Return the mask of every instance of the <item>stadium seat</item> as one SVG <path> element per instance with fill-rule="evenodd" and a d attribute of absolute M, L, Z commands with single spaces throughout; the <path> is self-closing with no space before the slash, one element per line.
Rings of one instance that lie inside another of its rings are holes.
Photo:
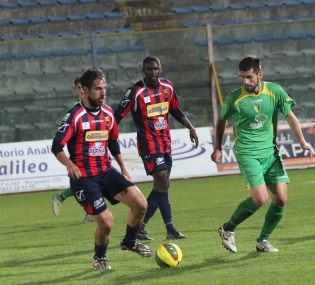
<path fill-rule="evenodd" d="M 285 0 L 287 1 L 283 1 L 283 3 L 284 5 L 289 7 L 292 6 L 298 6 L 303 5 L 302 1 L 294 0 Z"/>
<path fill-rule="evenodd" d="M 36 7 L 37 5 L 37 3 L 36 2 L 28 1 L 22 1 L 18 2 L 18 5 L 23 8 L 29 8 Z"/>
<path fill-rule="evenodd" d="M 0 37 L 1 40 L 4 41 L 10 41 L 19 40 L 21 39 L 17 36 L 8 35 Z"/>
<path fill-rule="evenodd" d="M 246 8 L 246 4 L 240 3 L 231 3 L 233 4 L 229 4 L 227 7 L 228 9 L 235 10 L 245 10 Z"/>
<path fill-rule="evenodd" d="M 225 21 L 220 21 L 219 24 L 222 25 L 229 25 L 236 24 L 236 21 L 234 20 L 223 20 Z"/>
<path fill-rule="evenodd" d="M 9 20 L 0 20 L 0 26 L 4 26 L 9 25 Z"/>
<path fill-rule="evenodd" d="M 275 20 L 278 21 L 291 21 L 292 19 L 293 18 L 286 16 L 282 16 L 284 17 L 276 17 Z"/>
<path fill-rule="evenodd" d="M 283 4 L 281 2 L 275 1 L 268 1 L 270 2 L 266 2 L 265 5 L 266 6 L 269 8 L 274 8 L 281 7 Z"/>
<path fill-rule="evenodd" d="M 118 28 L 114 30 L 116 31 L 114 32 L 118 33 L 133 32 L 135 31 L 131 28 Z"/>
<path fill-rule="evenodd" d="M 69 14 L 71 15 L 67 15 L 66 18 L 67 20 L 72 21 L 84 21 L 86 19 L 84 15 Z"/>
<path fill-rule="evenodd" d="M 32 55 L 30 53 L 26 52 L 18 52 L 13 54 L 12 53 L 12 57 L 15 59 L 28 59 L 32 57 Z"/>
<path fill-rule="evenodd" d="M 285 41 L 290 39 L 289 36 L 282 34 L 275 34 L 277 35 L 273 35 L 271 36 L 272 40 L 277 41 Z"/>
<path fill-rule="evenodd" d="M 13 19 L 9 19 L 9 23 L 15 25 L 24 25 L 29 24 L 29 20 L 28 19 L 20 18 L 11 18 Z"/>
<path fill-rule="evenodd" d="M 296 40 L 307 39 L 308 35 L 307 37 L 307 34 L 301 33 L 291 33 L 293 34 L 289 34 L 290 39 Z"/>
<path fill-rule="evenodd" d="M 212 42 L 215 44 L 222 45 L 229 45 L 234 43 L 233 39 L 227 38 L 222 38 L 220 39 L 216 39 Z"/>
<path fill-rule="evenodd" d="M 65 22 L 67 20 L 65 16 L 61 16 L 55 15 L 57 16 L 48 16 L 47 19 L 49 22 Z"/>
<path fill-rule="evenodd" d="M 192 11 L 196 13 L 206 13 L 210 11 L 209 7 L 205 6 L 193 6 L 191 7 L 191 11 Z"/>
<path fill-rule="evenodd" d="M 91 31 L 89 30 L 80 30 L 82 31 L 78 31 L 77 34 L 79 36 L 84 36 L 92 34 L 91 33 Z"/>
<path fill-rule="evenodd" d="M 88 13 L 85 15 L 86 19 L 93 20 L 97 20 L 104 19 L 104 14 L 98 13 Z"/>
<path fill-rule="evenodd" d="M 144 51 L 146 50 L 145 46 L 141 45 L 131 45 L 127 46 L 127 49 L 130 51 Z"/>
<path fill-rule="evenodd" d="M 96 0 L 77 0 L 77 2 L 83 4 L 95 3 L 99 2 Z"/>
<path fill-rule="evenodd" d="M 303 49 L 301 50 L 302 54 L 306 55 L 310 55 L 315 56 L 315 50 L 313 49 Z"/>
<path fill-rule="evenodd" d="M 35 51 L 31 52 L 31 53 L 34 58 L 44 58 L 49 57 L 51 56 L 50 52 L 46 51 Z"/>
<path fill-rule="evenodd" d="M 58 50 L 54 50 L 50 52 L 52 56 L 54 56 L 61 57 L 70 55 L 70 52 L 68 50 L 60 49 Z"/>
<path fill-rule="evenodd" d="M 0 3 L 0 7 L 8 9 L 18 8 L 18 3 L 12 2 L 3 2 L 5 3 Z"/>
<path fill-rule="evenodd" d="M 304 0 L 302 1 L 304 5 L 315 5 L 315 0 Z"/>
<path fill-rule="evenodd" d="M 96 49 L 96 52 L 99 54 L 104 54 L 109 52 L 108 48 L 104 47 L 100 47 Z"/>
<path fill-rule="evenodd" d="M 108 46 L 108 51 L 111 52 L 117 53 L 121 52 L 125 52 L 127 51 L 127 47 L 125 46 L 110 46 L 109 48 Z"/>
<path fill-rule="evenodd" d="M 238 38 L 234 38 L 234 42 L 237 44 L 241 44 L 250 43 L 252 42 L 252 39 L 251 38 L 243 37 L 236 37 Z"/>
<path fill-rule="evenodd" d="M 86 55 L 90 53 L 91 51 L 87 49 L 79 48 L 72 48 L 74 49 L 70 49 L 69 51 L 71 55 L 79 56 L 84 55 Z"/>
<path fill-rule="evenodd" d="M 65 31 L 57 33 L 57 36 L 62 37 L 69 37 L 76 36 L 76 33 L 72 32 Z"/>
<path fill-rule="evenodd" d="M 262 3 L 254 2 L 250 2 L 245 5 L 250 9 L 260 9 L 265 7 L 266 6 Z"/>
<path fill-rule="evenodd" d="M 259 21 L 256 19 L 241 19 L 241 21 L 240 19 L 238 23 L 244 24 L 249 23 L 254 23 Z"/>
<path fill-rule="evenodd" d="M 39 36 L 39 38 L 55 38 L 59 36 L 57 34 L 49 33 L 40 33 Z"/>
<path fill-rule="evenodd" d="M 61 5 L 75 5 L 77 1 L 75 0 L 57 0 L 57 3 Z"/>
<path fill-rule="evenodd" d="M 259 36 L 254 36 L 252 37 L 253 41 L 258 42 L 266 42 L 271 41 L 271 37 L 266 35 L 257 35 Z"/>
<path fill-rule="evenodd" d="M 217 12 L 222 12 L 228 10 L 226 9 L 228 8 L 223 5 L 211 5 L 213 6 L 209 6 L 210 11 Z"/>
<path fill-rule="evenodd" d="M 175 7 L 171 9 L 172 12 L 176 14 L 188 14 L 192 12 L 193 11 L 189 8 L 185 7 Z"/>
<path fill-rule="evenodd" d="M 200 39 L 202 40 L 197 40 L 193 43 L 196 45 L 200 47 L 207 47 L 208 45 L 208 43 L 206 39 Z"/>
<path fill-rule="evenodd" d="M 9 54 L 0 54 L 0 61 L 2 61 L 11 60 L 12 58 L 13 57 Z"/>
<path fill-rule="evenodd" d="M 108 12 L 104 13 L 104 16 L 107 18 L 113 19 L 114 18 L 123 18 L 124 16 L 124 14 L 120 12 Z"/>
<path fill-rule="evenodd" d="M 36 35 L 28 34 L 24 34 L 26 35 L 20 35 L 20 39 L 22 40 L 31 39 L 35 39 L 39 37 Z"/>
<path fill-rule="evenodd" d="M 309 35 L 308 36 L 312 38 L 313 40 L 315 37 L 315 32 L 311 32 L 307 34 Z"/>
<path fill-rule="evenodd" d="M 54 0 L 37 0 L 38 5 L 41 6 L 54 6 L 56 5 L 56 1 Z"/>
<path fill-rule="evenodd" d="M 47 18 L 41 17 L 31 17 L 30 19 L 29 17 L 29 22 L 32 24 L 42 24 L 47 22 L 48 21 Z"/>
<path fill-rule="evenodd" d="M 113 3 L 116 1 L 114 0 L 98 0 L 98 2 L 103 3 Z"/>
<path fill-rule="evenodd" d="M 182 24 L 182 27 L 187 28 L 192 28 L 201 27 L 207 25 L 204 23 L 186 23 Z"/>
<path fill-rule="evenodd" d="M 116 32 L 110 29 L 97 29 L 96 32 L 98 34 L 106 34 L 113 33 Z"/>

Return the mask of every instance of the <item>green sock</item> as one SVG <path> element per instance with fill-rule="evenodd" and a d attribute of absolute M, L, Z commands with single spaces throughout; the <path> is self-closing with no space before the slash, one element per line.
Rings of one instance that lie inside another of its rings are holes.
<path fill-rule="evenodd" d="M 73 194 L 70 188 L 65 190 L 64 190 L 60 195 L 63 201 L 67 198 L 71 196 L 73 196 Z"/>
<path fill-rule="evenodd" d="M 234 231 L 237 225 L 241 223 L 253 214 L 259 209 L 253 201 L 251 197 L 248 198 L 241 202 L 237 208 L 228 222 L 223 226 L 225 231 Z"/>
<path fill-rule="evenodd" d="M 274 205 L 272 202 L 266 214 L 265 219 L 264 225 L 263 225 L 261 233 L 258 239 L 258 243 L 259 242 L 263 240 L 268 240 L 269 237 L 276 227 L 280 221 L 284 214 L 284 207 L 281 207 Z"/>

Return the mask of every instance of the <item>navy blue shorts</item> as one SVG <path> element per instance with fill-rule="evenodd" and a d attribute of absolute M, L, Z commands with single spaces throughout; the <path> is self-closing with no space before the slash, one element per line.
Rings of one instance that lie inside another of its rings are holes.
<path fill-rule="evenodd" d="M 167 169 L 170 175 L 171 172 L 172 166 L 172 158 L 171 154 L 165 154 L 167 153 L 163 154 L 159 154 L 147 155 L 141 156 L 146 172 L 147 175 L 151 175 L 154 171 L 155 172 Z"/>
<path fill-rule="evenodd" d="M 113 205 L 120 202 L 113 198 L 119 193 L 129 187 L 135 184 L 115 168 L 111 167 L 105 172 L 97 176 L 87 177 L 76 179 L 70 179 L 70 185 L 74 196 L 79 204 L 84 208 L 87 213 L 92 215 L 96 215 L 106 210 L 107 206 L 104 197 Z"/>

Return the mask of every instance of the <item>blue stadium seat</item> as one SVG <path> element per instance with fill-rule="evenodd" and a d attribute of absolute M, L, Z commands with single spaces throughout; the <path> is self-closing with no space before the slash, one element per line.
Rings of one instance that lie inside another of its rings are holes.
<path fill-rule="evenodd" d="M 234 38 L 234 42 L 237 44 L 241 44 L 250 43 L 252 42 L 252 39 L 251 38 L 243 37 L 236 37 L 238 38 Z"/>
<path fill-rule="evenodd" d="M 0 3 L 0 7 L 9 9 L 18 8 L 18 3 L 12 2 L 3 2 L 5 3 Z"/>
<path fill-rule="evenodd" d="M 282 16 L 284 17 L 276 17 L 275 20 L 280 21 L 288 21 L 292 20 L 292 18 L 287 16 Z"/>
<path fill-rule="evenodd" d="M 37 5 L 37 3 L 36 2 L 28 1 L 22 1 L 18 2 L 18 5 L 23 8 L 29 8 L 36 7 Z"/>
<path fill-rule="evenodd" d="M 101 48 L 97 48 L 96 51 L 98 54 L 104 54 L 109 52 L 108 48 L 104 47 L 99 47 Z"/>
<path fill-rule="evenodd" d="M 91 31 L 89 30 L 80 30 L 82 31 L 78 31 L 77 34 L 79 36 L 84 36 L 92 34 L 91 33 Z"/>
<path fill-rule="evenodd" d="M 131 51 L 144 51 L 146 50 L 145 46 L 141 45 L 131 45 L 127 46 L 127 49 Z"/>
<path fill-rule="evenodd" d="M 228 8 L 223 5 L 211 5 L 213 6 L 209 6 L 210 11 L 217 12 L 222 12 L 228 10 L 226 9 Z"/>
<path fill-rule="evenodd" d="M 281 7 L 283 4 L 281 2 L 275 1 L 268 1 L 270 2 L 266 2 L 265 5 L 269 8 L 274 8 Z"/>
<path fill-rule="evenodd" d="M 191 9 L 193 12 L 198 13 L 206 13 L 210 11 L 209 7 L 205 6 L 192 6 Z"/>
<path fill-rule="evenodd" d="M 0 20 L 0 26 L 4 26 L 9 25 L 9 21 L 7 20 Z"/>
<path fill-rule="evenodd" d="M 85 49 L 81 48 L 72 48 L 74 49 L 70 49 L 69 51 L 71 55 L 80 56 L 86 55 L 90 53 L 90 50 Z"/>
<path fill-rule="evenodd" d="M 206 25 L 205 23 L 201 23 L 197 22 L 199 23 L 186 23 L 182 24 L 182 27 L 187 28 L 192 28 L 201 27 Z"/>
<path fill-rule="evenodd" d="M 77 0 L 77 2 L 83 4 L 95 3 L 99 2 L 96 0 Z"/>
<path fill-rule="evenodd" d="M 28 59 L 32 57 L 32 55 L 30 53 L 26 52 L 18 52 L 13 54 L 12 53 L 12 57 L 15 59 Z"/>
<path fill-rule="evenodd" d="M 296 15 L 292 18 L 299 20 L 302 20 L 311 18 L 313 16 L 305 15 Z"/>
<path fill-rule="evenodd" d="M 31 39 L 35 39 L 39 37 L 37 35 L 29 34 L 22 34 L 24 35 L 20 35 L 20 39 L 22 40 Z"/>
<path fill-rule="evenodd" d="M 0 61 L 2 61 L 11 60 L 12 58 L 13 57 L 9 54 L 0 54 Z"/>
<path fill-rule="evenodd" d="M 97 29 L 96 32 L 98 34 L 106 34 L 113 33 L 116 32 L 110 29 Z"/>
<path fill-rule="evenodd" d="M 208 46 L 207 40 L 205 39 L 200 39 L 202 40 L 197 40 L 193 43 L 196 45 L 200 47 L 204 47 Z"/>
<path fill-rule="evenodd" d="M 3 41 L 8 41 L 19 40 L 21 39 L 17 36 L 7 35 L 6 36 L 2 36 L 0 39 Z"/>
<path fill-rule="evenodd" d="M 49 57 L 51 56 L 50 52 L 46 51 L 35 51 L 31 52 L 31 53 L 34 58 L 44 58 Z"/>
<path fill-rule="evenodd" d="M 54 0 L 37 0 L 38 5 L 41 6 L 48 6 L 46 7 L 50 6 L 54 6 L 56 5 L 56 1 Z"/>
<path fill-rule="evenodd" d="M 109 48 L 108 46 L 108 51 L 117 53 L 120 52 L 125 52 L 127 51 L 127 47 L 125 46 L 110 46 Z"/>
<path fill-rule="evenodd" d="M 88 13 L 85 15 L 86 19 L 93 20 L 97 20 L 104 19 L 104 14 L 98 13 Z"/>
<path fill-rule="evenodd" d="M 67 20 L 72 21 L 84 21 L 86 19 L 84 15 L 72 14 L 68 15 L 66 17 Z"/>
<path fill-rule="evenodd" d="M 29 20 L 24 18 L 13 18 L 9 20 L 9 23 L 15 25 L 24 25 L 29 24 Z"/>
<path fill-rule="evenodd" d="M 39 38 L 54 38 L 59 36 L 57 34 L 49 33 L 41 33 L 37 36 L 39 36 Z"/>
<path fill-rule="evenodd" d="M 185 7 L 175 7 L 171 9 L 172 12 L 176 14 L 188 14 L 192 12 L 193 11 L 189 8 Z"/>
<path fill-rule="evenodd" d="M 57 36 L 62 37 L 69 37 L 76 36 L 76 33 L 67 31 L 65 31 L 57 33 Z"/>
<path fill-rule="evenodd" d="M 285 41 L 290 39 L 289 36 L 282 34 L 275 34 L 277 35 L 273 35 L 271 36 L 272 40 L 279 41 Z"/>
<path fill-rule="evenodd" d="M 302 1 L 296 0 L 285 0 L 287 1 L 283 1 L 283 4 L 286 6 L 290 6 L 288 7 L 293 6 L 298 6 L 303 5 Z"/>
<path fill-rule="evenodd" d="M 113 3 L 116 1 L 114 0 L 98 0 L 98 2 L 103 3 Z"/>
<path fill-rule="evenodd" d="M 266 6 L 262 3 L 254 2 L 250 2 L 245 5 L 250 9 L 260 9 L 265 7 Z"/>
<path fill-rule="evenodd" d="M 76 4 L 76 0 L 57 0 L 57 3 L 63 5 L 75 5 Z"/>
<path fill-rule="evenodd" d="M 227 7 L 228 9 L 235 10 L 245 10 L 246 8 L 246 4 L 240 3 L 231 3 L 233 4 L 229 4 Z"/>
<path fill-rule="evenodd" d="M 227 38 L 222 38 L 220 39 L 216 39 L 212 42 L 215 44 L 222 45 L 229 45 L 234 43 L 233 39 Z"/>
<path fill-rule="evenodd" d="M 120 12 L 108 12 L 104 13 L 104 16 L 107 18 L 123 18 L 124 16 L 124 14 Z"/>
<path fill-rule="evenodd" d="M 259 35 L 257 36 L 253 36 L 252 39 L 253 41 L 258 42 L 267 42 L 271 41 L 271 37 L 266 35 Z"/>
<path fill-rule="evenodd" d="M 52 56 L 56 56 L 60 57 L 65 56 L 69 56 L 70 54 L 71 53 L 67 50 L 60 49 L 58 50 L 54 50 L 50 52 Z"/>
<path fill-rule="evenodd" d="M 65 22 L 67 20 L 65 16 L 55 15 L 53 16 L 48 16 L 47 19 L 49 22 Z"/>
<path fill-rule="evenodd" d="M 220 21 L 219 24 L 222 25 L 229 25 L 238 23 L 234 20 L 223 20 L 225 21 Z"/>
<path fill-rule="evenodd" d="M 42 24 L 47 22 L 48 21 L 47 18 L 43 17 L 30 17 L 29 20 L 30 23 L 33 24 Z"/>
<path fill-rule="evenodd" d="M 263 23 L 274 21 L 276 20 L 269 18 L 260 18 L 259 17 L 258 22 L 265 22 Z"/>
<path fill-rule="evenodd" d="M 315 0 L 304 0 L 302 1 L 304 5 L 315 5 Z"/>
<path fill-rule="evenodd" d="M 309 35 L 308 36 L 312 38 L 313 39 L 315 39 L 315 32 L 311 32 L 307 34 Z"/>
<path fill-rule="evenodd" d="M 293 34 L 289 34 L 290 39 L 296 40 L 307 39 L 308 35 L 303 33 L 291 33 Z"/>
<path fill-rule="evenodd" d="M 247 23 L 254 23 L 259 21 L 256 19 L 241 19 L 238 23 L 246 24 Z"/>

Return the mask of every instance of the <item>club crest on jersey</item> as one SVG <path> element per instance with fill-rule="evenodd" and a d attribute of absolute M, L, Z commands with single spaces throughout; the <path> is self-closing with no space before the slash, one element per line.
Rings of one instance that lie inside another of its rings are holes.
<path fill-rule="evenodd" d="M 260 100 L 255 100 L 251 101 L 252 104 L 255 111 L 258 113 L 261 111 L 262 101 L 262 99 L 258 99 Z"/>
<path fill-rule="evenodd" d="M 108 126 L 109 126 L 109 116 L 104 116 L 105 121 L 105 125 Z"/>
<path fill-rule="evenodd" d="M 162 115 L 168 113 L 168 109 L 169 105 L 168 102 L 163 102 L 161 103 L 154 104 L 152 105 L 148 105 L 147 108 L 147 113 L 148 117 L 150 117 Z"/>
<path fill-rule="evenodd" d="M 163 89 L 163 92 L 165 97 L 165 101 L 168 101 L 168 93 L 166 89 Z"/>
<path fill-rule="evenodd" d="M 167 125 L 167 121 L 166 121 L 163 116 L 159 116 L 158 118 L 158 122 L 154 124 L 155 129 L 159 130 L 164 129 L 166 128 L 168 124 Z"/>
<path fill-rule="evenodd" d="M 105 131 L 87 131 L 85 136 L 85 140 L 88 141 L 101 141 L 108 140 L 108 132 L 107 130 Z"/>

